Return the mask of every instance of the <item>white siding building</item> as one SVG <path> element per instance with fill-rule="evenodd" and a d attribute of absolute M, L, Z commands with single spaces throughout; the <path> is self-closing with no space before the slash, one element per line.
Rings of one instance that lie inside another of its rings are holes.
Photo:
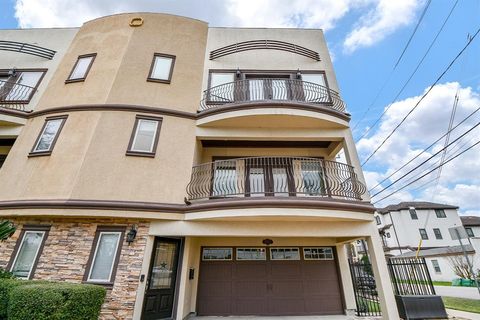
<path fill-rule="evenodd" d="M 458 241 L 453 239 L 448 229 L 452 227 L 462 226 L 462 221 L 458 214 L 458 207 L 449 205 L 425 202 L 403 202 L 378 209 L 375 215 L 379 232 L 381 236 L 386 257 L 415 257 L 420 246 L 419 256 L 425 257 L 432 279 L 438 281 L 450 281 L 458 276 L 453 272 L 451 258 L 463 254 Z M 469 255 L 474 259 L 475 249 L 468 240 L 463 240 Z M 480 230 L 475 231 L 480 235 Z"/>

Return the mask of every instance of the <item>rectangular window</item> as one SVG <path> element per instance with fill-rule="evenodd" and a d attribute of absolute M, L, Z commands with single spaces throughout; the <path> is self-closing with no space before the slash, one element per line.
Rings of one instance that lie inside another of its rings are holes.
<path fill-rule="evenodd" d="M 96 53 L 91 53 L 93 54 L 88 54 L 79 56 L 68 78 L 65 82 L 67 83 L 71 82 L 75 82 L 84 81 L 86 78 L 96 56 Z"/>
<path fill-rule="evenodd" d="M 333 249 L 330 247 L 313 247 L 309 248 L 305 248 L 303 249 L 304 257 L 305 260 L 333 260 L 334 258 L 333 253 Z"/>
<path fill-rule="evenodd" d="M 421 235 L 421 239 L 426 240 L 428 240 L 428 235 L 425 229 L 419 229 L 420 235 Z"/>
<path fill-rule="evenodd" d="M 14 250 L 13 259 L 8 269 L 17 277 L 25 279 L 31 279 L 41 254 L 42 248 L 47 237 L 50 226 L 31 226 L 25 225 Z"/>
<path fill-rule="evenodd" d="M 433 229 L 436 239 L 443 239 L 440 229 L 436 228 Z"/>
<path fill-rule="evenodd" d="M 473 230 L 471 227 L 466 227 L 465 229 L 468 236 L 469 237 L 475 237 Z"/>
<path fill-rule="evenodd" d="M 299 248 L 270 248 L 270 252 L 271 260 L 300 260 L 300 252 Z"/>
<path fill-rule="evenodd" d="M 40 134 L 37 139 L 33 148 L 29 156 L 38 155 L 49 155 L 52 151 L 67 118 L 67 116 L 60 116 L 58 117 L 51 117 L 46 119 Z"/>
<path fill-rule="evenodd" d="M 211 261 L 232 260 L 232 256 L 233 250 L 232 248 L 204 248 L 203 251 L 202 256 L 202 260 L 205 261 Z"/>
<path fill-rule="evenodd" d="M 116 266 L 118 262 L 121 250 L 125 229 L 126 228 L 108 227 L 98 227 L 95 236 L 89 260 L 87 264 L 87 268 L 84 281 L 89 282 L 109 284 L 113 284 L 116 272 Z"/>
<path fill-rule="evenodd" d="M 436 273 L 441 273 L 441 270 L 439 265 L 438 260 L 433 260 L 431 261 L 434 269 Z"/>
<path fill-rule="evenodd" d="M 444 210 L 442 209 L 435 209 L 435 211 L 437 218 L 446 218 L 446 215 Z"/>
<path fill-rule="evenodd" d="M 141 116 L 137 116 L 135 122 L 134 126 L 127 151 L 127 155 L 134 155 L 147 156 L 154 157 L 155 155 L 158 142 L 160 129 L 162 118 L 155 117 Z"/>
<path fill-rule="evenodd" d="M 414 208 L 410 208 L 409 210 L 410 214 L 412 220 L 418 220 L 418 217 L 415 209 Z"/>
<path fill-rule="evenodd" d="M 266 260 L 266 249 L 264 248 L 237 248 L 236 251 L 236 259 L 239 260 Z"/>
<path fill-rule="evenodd" d="M 176 57 L 173 55 L 155 53 L 153 59 L 147 81 L 159 82 L 164 83 L 170 83 L 172 76 Z"/>
<path fill-rule="evenodd" d="M 378 225 L 380 225 L 382 223 L 381 220 L 380 216 L 375 216 L 377 226 Z"/>

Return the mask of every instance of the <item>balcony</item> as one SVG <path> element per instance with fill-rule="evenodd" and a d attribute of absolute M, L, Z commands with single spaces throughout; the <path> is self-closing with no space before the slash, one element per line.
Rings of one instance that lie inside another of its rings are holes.
<path fill-rule="evenodd" d="M 315 197 L 332 198 L 348 200 L 362 200 L 362 196 L 366 191 L 365 185 L 359 181 L 353 167 L 342 163 L 315 158 L 291 157 L 250 157 L 215 161 L 198 165 L 193 168 L 190 182 L 187 187 L 188 200 L 200 200 L 233 197 Z"/>
<path fill-rule="evenodd" d="M 268 78 L 266 79 L 250 79 L 240 80 L 216 86 L 204 91 L 203 99 L 200 104 L 199 113 L 209 111 L 221 107 L 239 106 L 237 105 L 256 103 L 262 104 L 275 102 L 276 103 L 298 103 L 316 108 L 327 108 L 344 114 L 346 109 L 345 103 L 341 99 L 338 93 L 325 86 L 305 81 L 293 79 L 280 79 Z"/>
<path fill-rule="evenodd" d="M 29 86 L 11 82 L 0 80 L 0 108 L 14 109 L 20 111 L 26 111 L 25 107 L 29 103 L 31 98 L 37 89 Z"/>

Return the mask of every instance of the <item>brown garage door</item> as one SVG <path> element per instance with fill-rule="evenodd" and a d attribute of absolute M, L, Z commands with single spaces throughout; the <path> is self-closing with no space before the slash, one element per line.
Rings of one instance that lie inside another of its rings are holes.
<path fill-rule="evenodd" d="M 210 248 L 204 247 L 202 251 L 202 259 L 200 272 L 197 311 L 198 315 L 222 316 L 233 315 L 322 315 L 343 314 L 342 300 L 333 249 L 329 247 L 255 248 Z"/>

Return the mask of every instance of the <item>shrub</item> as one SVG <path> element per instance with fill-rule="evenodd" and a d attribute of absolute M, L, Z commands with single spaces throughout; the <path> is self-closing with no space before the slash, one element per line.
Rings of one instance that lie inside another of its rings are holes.
<path fill-rule="evenodd" d="M 30 281 L 25 281 L 13 279 L 0 279 L 0 320 L 6 320 L 7 318 L 7 310 L 9 299 L 10 292 L 17 286 L 26 285 L 30 283 Z"/>
<path fill-rule="evenodd" d="M 98 318 L 106 293 L 105 288 L 93 285 L 38 281 L 12 280 L 2 280 L 9 283 L 4 285 L 9 293 L 7 297 L 7 308 L 8 320 L 29 320 L 33 319 L 38 320 L 93 320 Z"/>
<path fill-rule="evenodd" d="M 1 268 L 0 269 L 0 279 L 11 279 L 15 278 L 15 277 L 12 272 L 7 271 Z"/>

